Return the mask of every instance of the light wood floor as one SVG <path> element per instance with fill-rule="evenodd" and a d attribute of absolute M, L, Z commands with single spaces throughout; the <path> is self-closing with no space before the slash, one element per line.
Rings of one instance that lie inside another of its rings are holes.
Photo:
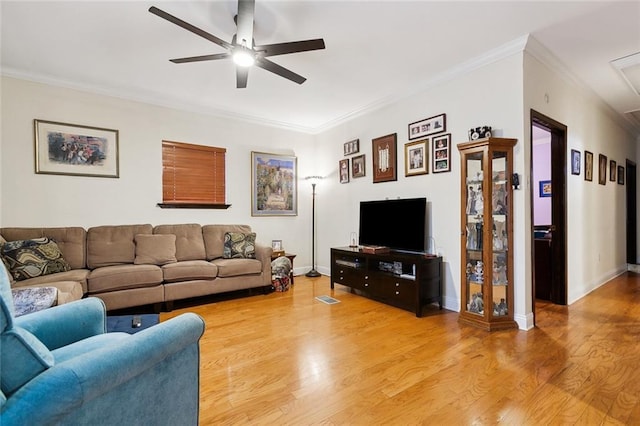
<path fill-rule="evenodd" d="M 347 288 L 339 285 L 331 292 L 328 277 L 314 278 L 296 277 L 295 286 L 288 292 L 254 296 L 205 304 L 161 314 L 163 320 L 189 310 L 204 317 L 208 327 L 201 341 L 201 424 L 305 425 L 309 424 L 400 425 L 421 424 L 444 425 L 478 425 L 502 423 L 512 425 L 572 424 L 587 425 L 614 424 L 640 424 L 640 275 L 629 273 L 618 277 L 569 307 L 538 304 L 537 328 L 528 332 L 513 330 L 489 333 L 457 324 L 458 313 L 432 308 L 420 319 L 412 313 L 350 294 Z M 342 302 L 334 305 L 323 304 L 313 297 L 329 294 Z"/>

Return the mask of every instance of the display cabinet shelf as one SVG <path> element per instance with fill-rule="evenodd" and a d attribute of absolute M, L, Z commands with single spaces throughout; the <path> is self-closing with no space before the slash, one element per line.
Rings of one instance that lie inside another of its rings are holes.
<path fill-rule="evenodd" d="M 486 138 L 459 144 L 458 148 L 461 156 L 461 174 L 462 178 L 461 199 L 461 246 L 462 254 L 460 322 L 489 330 L 512 328 L 518 327 L 513 318 L 513 255 L 510 249 L 513 231 L 513 222 L 512 189 L 510 181 L 513 174 L 513 148 L 518 140 L 503 138 Z"/>

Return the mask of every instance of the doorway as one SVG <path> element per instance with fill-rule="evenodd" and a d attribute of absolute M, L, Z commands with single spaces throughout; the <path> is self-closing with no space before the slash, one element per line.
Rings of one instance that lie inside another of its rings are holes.
<path fill-rule="evenodd" d="M 567 140 L 567 126 L 531 109 L 531 188 L 530 192 L 532 209 L 532 261 L 533 269 L 532 284 L 532 310 L 535 324 L 535 314 L 536 300 L 546 300 L 556 304 L 567 305 L 566 250 L 566 218 Z M 539 142 L 541 138 L 546 140 Z M 541 210 L 535 211 L 541 206 Z"/>

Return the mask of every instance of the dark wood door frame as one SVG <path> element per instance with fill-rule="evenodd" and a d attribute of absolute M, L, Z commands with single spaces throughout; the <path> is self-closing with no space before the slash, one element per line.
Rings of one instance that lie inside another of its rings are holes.
<path fill-rule="evenodd" d="M 637 264 L 637 215 L 636 170 L 636 163 L 626 159 L 626 215 L 627 235 L 626 240 L 627 250 L 627 263 L 632 264 Z"/>
<path fill-rule="evenodd" d="M 558 304 L 567 304 L 567 250 L 566 246 L 567 238 L 566 199 L 567 163 L 567 127 L 563 124 L 556 121 L 534 110 L 531 110 L 531 134 L 534 126 L 545 129 L 551 133 L 551 169 L 552 191 L 552 233 L 551 254 L 553 260 L 551 268 L 551 302 Z M 535 323 L 535 275 L 532 273 L 532 309 Z M 535 245 L 532 237 L 531 251 L 532 255 L 532 265 L 535 258 Z M 532 189 L 530 193 L 532 207 L 535 183 L 532 182 Z M 530 232 L 533 236 L 533 208 L 530 214 L 532 226 Z M 530 165 L 530 176 L 533 176 L 533 161 Z M 533 142 L 530 149 L 533 150 Z"/>

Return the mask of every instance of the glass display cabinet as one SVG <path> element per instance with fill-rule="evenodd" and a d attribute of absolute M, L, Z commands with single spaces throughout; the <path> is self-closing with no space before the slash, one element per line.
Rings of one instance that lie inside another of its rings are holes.
<path fill-rule="evenodd" d="M 518 327 L 513 318 L 513 253 L 511 249 L 513 236 L 512 203 L 513 148 L 517 142 L 517 139 L 497 138 L 491 137 L 458 144 L 461 157 L 461 250 L 461 305 L 460 322 L 482 328 L 488 331 Z"/>

